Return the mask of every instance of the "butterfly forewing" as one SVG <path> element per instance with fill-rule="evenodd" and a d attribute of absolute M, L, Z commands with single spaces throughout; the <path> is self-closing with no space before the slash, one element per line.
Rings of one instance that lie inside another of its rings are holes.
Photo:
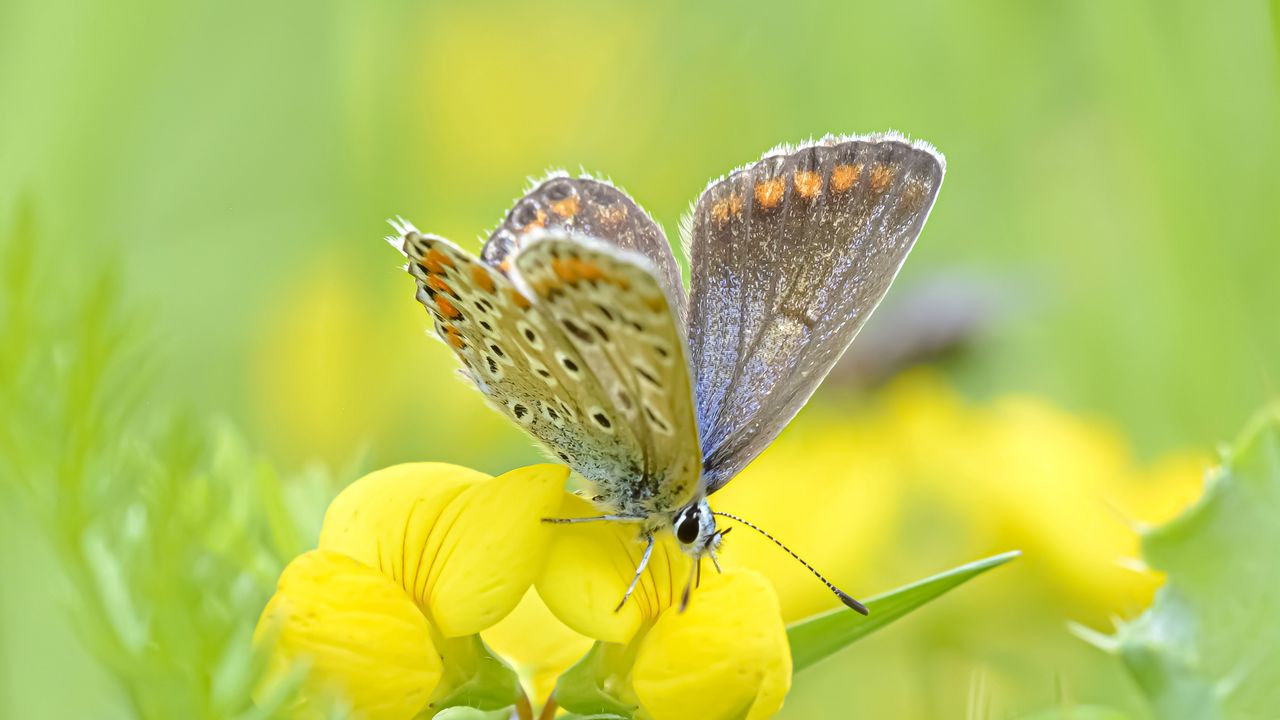
<path fill-rule="evenodd" d="M 697 201 L 691 223 L 692 278 L 688 328 L 699 426 L 708 491 L 715 492 L 767 447 L 813 393 L 886 292 L 924 224 L 945 171 L 942 158 L 926 146 L 895 138 L 829 139 L 812 146 L 772 155 L 711 185 Z"/>
<path fill-rule="evenodd" d="M 684 322 L 684 293 L 680 272 L 666 237 L 655 221 L 626 194 L 605 181 L 587 177 L 577 178 L 554 176 L 542 182 L 520 199 L 507 214 L 501 226 L 492 233 L 481 252 L 484 261 L 507 272 L 516 253 L 533 236 L 546 231 L 560 231 L 570 234 L 591 237 L 623 249 L 637 252 L 648 260 L 655 275 L 670 299 L 677 318 Z"/>
<path fill-rule="evenodd" d="M 662 284 L 657 280 L 644 257 L 597 241 L 559 236 L 536 238 L 515 256 L 517 276 L 538 308 L 555 323 L 605 390 L 596 407 L 589 408 L 581 422 L 594 432 L 611 435 L 623 427 L 633 428 L 640 445 L 640 473 L 596 481 L 607 502 L 630 514 L 648 514 L 679 509 L 700 491 L 701 458 L 695 424 L 689 369 L 684 350 L 685 342 Z"/>
<path fill-rule="evenodd" d="M 409 260 L 407 268 L 417 281 L 417 297 L 432 315 L 436 334 L 450 347 L 463 365 L 463 373 L 485 396 L 489 403 L 534 437 L 554 455 L 595 484 L 639 471 L 643 448 L 631 426 L 620 423 L 607 434 L 588 420 L 600 405 L 601 386 L 575 348 L 567 342 L 555 323 L 514 287 L 506 276 L 445 240 L 410 230 L 404 233 L 398 243 Z"/>

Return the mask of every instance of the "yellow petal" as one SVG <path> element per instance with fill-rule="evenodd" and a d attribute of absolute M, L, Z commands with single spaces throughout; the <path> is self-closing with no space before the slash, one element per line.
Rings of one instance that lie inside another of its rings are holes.
<path fill-rule="evenodd" d="M 741 570 L 706 577 L 683 614 L 674 609 L 664 612 L 641 642 L 632 671 L 632 685 L 644 710 L 652 717 L 664 720 L 699 719 L 769 718 L 780 709 L 791 681 L 791 657 L 776 595 L 765 577 L 753 571 Z"/>
<path fill-rule="evenodd" d="M 473 634 L 492 626 L 515 608 L 542 568 L 554 527 L 541 519 L 552 516 L 562 494 L 569 470 L 561 466 L 545 464 L 518 469 L 470 486 L 455 498 L 440 516 L 425 545 L 426 566 L 414 576 L 413 592 L 443 635 L 450 637 Z"/>
<path fill-rule="evenodd" d="M 330 506 L 320 537 L 320 548 L 342 553 L 378 569 L 405 589 L 446 637 L 474 634 L 497 622 L 514 608 L 540 570 L 551 527 L 541 522 L 556 505 L 569 470 L 557 465 L 535 465 L 493 478 L 463 467 L 437 463 L 397 465 L 371 474 L 350 485 Z"/>
<path fill-rule="evenodd" d="M 543 602 L 534 589 L 530 588 L 515 610 L 495 625 L 482 633 L 483 639 L 496 653 L 514 666 L 521 676 L 532 699 L 537 704 L 546 699 L 554 688 L 556 679 L 586 654 L 592 645 L 592 640 L 572 630 L 554 616 Z"/>
<path fill-rule="evenodd" d="M 1135 523 L 1147 525 L 1156 525 L 1168 522 L 1189 508 L 1204 493 L 1204 480 L 1207 470 L 1214 465 L 1212 457 L 1205 453 L 1185 451 L 1164 456 L 1142 472 L 1137 473 L 1132 484 L 1124 489 L 1120 501 L 1120 510 Z M 1136 541 L 1130 552 L 1137 552 Z"/>
<path fill-rule="evenodd" d="M 319 548 L 340 553 L 380 570 L 409 591 L 429 558 L 423 554 L 427 539 L 444 509 L 470 485 L 488 479 L 488 475 L 463 467 L 440 463 L 411 463 L 392 466 L 366 475 L 344 489 L 331 504 L 326 514 L 319 539 Z"/>
<path fill-rule="evenodd" d="M 554 536 L 543 572 L 537 581 L 537 590 L 549 609 L 568 626 L 579 633 L 606 642 L 626 644 L 646 620 L 652 620 L 679 599 L 689 573 L 689 559 L 679 550 L 669 532 L 659 533 L 651 559 L 631 598 L 619 611 L 615 610 L 633 576 L 645 546 L 639 538 L 639 528 L 635 523 L 601 522 L 553 526 Z M 560 507 L 555 513 L 557 517 L 586 517 L 601 514 L 599 509 L 571 495 L 564 495 Z"/>
<path fill-rule="evenodd" d="M 301 690 L 302 705 L 291 717 L 323 717 L 328 697 L 360 709 L 362 718 L 396 720 L 414 716 L 429 699 L 441 676 L 443 666 L 434 646 L 426 618 L 402 589 L 376 570 L 340 554 L 318 550 L 297 557 L 282 573 L 276 592 L 261 615 L 254 642 L 272 642 L 267 685 L 300 663 L 309 664 L 310 671 Z"/>

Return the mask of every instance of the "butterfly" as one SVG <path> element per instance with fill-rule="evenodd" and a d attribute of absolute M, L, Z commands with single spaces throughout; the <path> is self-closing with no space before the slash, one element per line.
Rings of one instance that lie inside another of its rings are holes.
<path fill-rule="evenodd" d="M 461 373 L 500 411 L 591 485 L 601 516 L 550 522 L 616 521 L 637 523 L 647 547 L 619 608 L 626 602 L 649 559 L 656 533 L 671 531 L 699 573 L 703 556 L 715 559 L 726 529 L 717 528 L 717 515 L 746 524 L 785 548 L 777 539 L 740 517 L 711 510 L 707 498 L 728 483 L 772 442 L 809 399 L 886 293 L 926 222 L 945 173 L 945 159 L 929 144 L 890 134 L 826 138 L 798 147 L 781 146 L 706 186 L 680 227 L 692 273 L 688 293 L 669 243 L 656 221 L 623 191 L 600 179 L 553 174 L 517 201 L 476 257 L 439 236 L 421 233 L 404 221 L 393 223 L 399 235 L 387 239 L 404 255 L 420 302 L 432 316 L 435 331 L 462 363 Z M 866 608 L 805 563 L 848 606 L 866 615 Z"/>

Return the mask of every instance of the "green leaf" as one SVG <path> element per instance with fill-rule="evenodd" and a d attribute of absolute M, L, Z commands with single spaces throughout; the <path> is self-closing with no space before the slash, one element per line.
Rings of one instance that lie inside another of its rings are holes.
<path fill-rule="evenodd" d="M 1020 555 L 1020 551 L 1012 551 L 971 563 L 878 596 L 866 602 L 870 614 L 864 617 L 843 607 L 814 616 L 791 625 L 787 631 L 796 672 L 810 666 L 852 643 L 889 624 L 973 578 Z"/>
<path fill-rule="evenodd" d="M 1169 575 L 1150 608 L 1136 620 L 1122 625 L 1105 646 L 1120 655 L 1160 718 L 1235 718 L 1272 717 L 1280 706 L 1280 571 L 1275 552 L 1280 546 L 1280 404 L 1261 413 L 1226 454 L 1221 466 L 1209 474 L 1204 495 L 1196 505 L 1168 524 L 1143 534 L 1142 551 L 1148 565 Z"/>
<path fill-rule="evenodd" d="M 513 715 L 511 706 L 489 711 L 463 706 L 454 706 L 443 710 L 434 716 L 434 720 L 509 720 Z"/>
<path fill-rule="evenodd" d="M 580 716 L 605 718 L 618 717 L 629 720 L 637 707 L 617 697 L 609 689 L 615 683 L 609 667 L 630 667 L 630 662 L 614 658 L 615 654 L 628 652 L 627 648 L 614 644 L 597 642 L 583 658 L 559 678 L 553 696 L 558 704 L 565 709 Z"/>
<path fill-rule="evenodd" d="M 493 654 L 477 634 L 458 638 L 437 638 L 437 647 L 445 657 L 445 676 L 430 707 L 437 710 L 461 707 L 487 711 L 498 710 L 512 706 L 522 694 L 518 676 L 507 664 Z"/>

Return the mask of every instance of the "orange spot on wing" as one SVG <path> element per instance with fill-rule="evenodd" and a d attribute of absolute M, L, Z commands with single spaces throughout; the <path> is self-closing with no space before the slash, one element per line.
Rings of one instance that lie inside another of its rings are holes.
<path fill-rule="evenodd" d="M 809 199 L 821 192 L 823 183 L 821 175 L 818 172 L 797 170 L 793 176 L 795 191 L 805 199 Z"/>
<path fill-rule="evenodd" d="M 529 299 L 512 287 L 509 291 L 512 302 L 521 309 L 528 309 L 531 305 Z"/>
<path fill-rule="evenodd" d="M 592 281 L 599 280 L 604 276 L 602 269 L 594 263 L 584 260 L 580 260 L 575 263 L 575 270 L 578 276 L 583 279 Z"/>
<path fill-rule="evenodd" d="M 728 220 L 729 214 L 728 204 L 727 200 L 723 200 L 714 204 L 711 210 L 711 214 L 714 219 L 719 222 L 724 222 Z"/>
<path fill-rule="evenodd" d="M 456 328 L 449 326 L 445 328 L 446 332 L 446 339 L 449 345 L 457 350 L 461 350 L 466 346 L 463 338 Z"/>
<path fill-rule="evenodd" d="M 492 293 L 495 288 L 494 281 L 487 271 L 481 265 L 471 265 L 471 275 L 473 280 L 476 285 L 486 292 Z"/>
<path fill-rule="evenodd" d="M 546 224 L 547 216 L 545 211 L 539 208 L 536 215 L 535 219 L 527 224 L 522 228 L 522 232 L 528 232 L 533 228 L 545 228 Z"/>
<path fill-rule="evenodd" d="M 871 187 L 874 192 L 883 192 L 888 186 L 892 179 L 895 171 L 890 167 L 884 164 L 877 164 L 872 168 L 871 175 Z"/>
<path fill-rule="evenodd" d="M 785 191 L 785 183 L 782 177 L 759 182 L 755 185 L 754 192 L 755 199 L 760 206 L 766 209 L 775 207 L 782 201 Z"/>
<path fill-rule="evenodd" d="M 436 275 L 432 275 L 427 278 L 426 284 L 438 292 L 446 293 L 450 295 L 455 295 L 451 287 L 446 282 Z"/>
<path fill-rule="evenodd" d="M 450 300 L 443 295 L 435 295 L 435 302 L 440 312 L 446 317 L 452 319 L 456 319 L 462 316 L 461 312 L 456 308 Z"/>
<path fill-rule="evenodd" d="M 445 272 L 445 267 L 454 268 L 454 262 L 446 255 L 435 248 L 428 250 L 422 263 L 421 264 L 430 272 L 439 274 Z"/>
<path fill-rule="evenodd" d="M 577 275 L 573 266 L 573 261 L 557 258 L 552 260 L 552 268 L 558 278 L 564 282 L 568 283 L 572 283 L 576 281 Z"/>
<path fill-rule="evenodd" d="M 564 199 L 553 203 L 550 206 L 553 212 L 562 217 L 572 217 L 577 214 L 580 208 L 580 202 L 578 196 L 572 195 Z"/>
<path fill-rule="evenodd" d="M 844 192 L 851 188 L 859 180 L 863 167 L 861 163 L 853 165 L 839 165 L 834 168 L 831 174 L 831 188 L 837 192 Z"/>
<path fill-rule="evenodd" d="M 711 211 L 712 217 L 718 222 L 725 222 L 732 216 L 740 213 L 743 206 L 743 201 L 741 195 L 733 194 L 728 197 L 714 204 Z"/>

